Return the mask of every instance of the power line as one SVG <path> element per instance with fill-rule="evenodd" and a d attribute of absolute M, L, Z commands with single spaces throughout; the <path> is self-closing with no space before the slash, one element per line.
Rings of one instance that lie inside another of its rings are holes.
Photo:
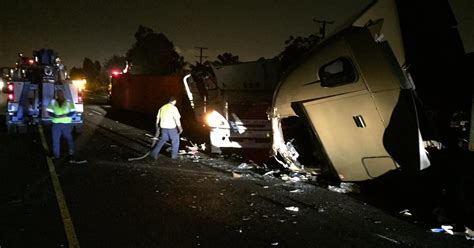
<path fill-rule="evenodd" d="M 321 39 L 324 39 L 325 38 L 326 30 L 326 25 L 329 24 L 334 24 L 334 21 L 320 20 L 316 20 L 318 19 L 314 18 L 313 21 L 314 22 L 322 24 L 321 28 L 320 26 L 320 32 L 319 30 L 321 37 Z"/>
<path fill-rule="evenodd" d="M 195 47 L 195 48 L 200 50 L 200 54 L 199 56 L 195 56 L 195 57 L 199 57 L 200 64 L 202 64 L 202 60 L 203 58 L 207 58 L 209 56 L 203 56 L 203 50 L 208 49 L 207 47 Z"/>

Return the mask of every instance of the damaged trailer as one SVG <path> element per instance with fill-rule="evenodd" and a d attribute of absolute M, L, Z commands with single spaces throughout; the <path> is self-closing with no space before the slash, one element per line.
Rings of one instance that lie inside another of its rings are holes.
<path fill-rule="evenodd" d="M 262 149 L 268 152 L 271 147 L 271 126 L 266 113 L 271 104 L 273 92 L 280 77 L 280 63 L 278 58 L 272 59 L 261 59 L 256 61 L 225 65 L 211 65 L 212 71 L 204 76 L 200 75 L 186 76 L 183 81 L 189 99 L 197 120 L 204 125 L 208 133 L 212 153 L 221 154 L 223 149 Z"/>
<path fill-rule="evenodd" d="M 373 3 L 346 26 L 313 48 L 301 62 L 283 78 L 275 91 L 270 116 L 272 124 L 273 138 L 272 150 L 276 158 L 280 158 L 282 164 L 294 170 L 302 169 L 304 165 L 319 165 L 323 173 L 342 181 L 362 181 L 375 178 L 400 167 L 405 170 L 418 171 L 428 167 L 430 163 L 425 150 L 418 113 L 419 109 L 414 85 L 409 74 L 399 66 L 404 64 L 404 55 L 395 3 L 387 0 Z"/>

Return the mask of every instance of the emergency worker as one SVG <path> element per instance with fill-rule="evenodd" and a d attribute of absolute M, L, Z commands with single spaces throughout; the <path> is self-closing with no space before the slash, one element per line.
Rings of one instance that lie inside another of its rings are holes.
<path fill-rule="evenodd" d="M 176 100 L 174 97 L 170 97 L 169 102 L 161 107 L 157 113 L 156 122 L 156 137 L 161 136 L 157 144 L 153 149 L 150 155 L 152 159 L 156 160 L 164 144 L 169 140 L 171 140 L 172 149 L 171 152 L 171 159 L 178 159 L 178 152 L 180 139 L 180 135 L 183 131 L 180 120 L 181 116 L 176 106 Z"/>
<path fill-rule="evenodd" d="M 74 105 L 70 100 L 65 98 L 63 90 L 56 90 L 56 98 L 51 100 L 47 108 L 47 111 L 52 118 L 52 137 L 53 153 L 54 159 L 60 159 L 60 142 L 61 136 L 65 138 L 68 144 L 69 154 L 68 159 L 72 162 L 77 162 L 74 158 L 74 143 L 72 135 L 73 124 L 72 123 L 72 117 L 75 113 L 75 109 Z"/>

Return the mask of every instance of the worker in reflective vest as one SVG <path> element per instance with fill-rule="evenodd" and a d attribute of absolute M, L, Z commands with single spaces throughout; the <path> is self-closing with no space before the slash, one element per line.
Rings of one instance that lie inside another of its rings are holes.
<path fill-rule="evenodd" d="M 178 158 L 178 152 L 180 139 L 180 135 L 183 131 L 180 121 L 181 116 L 176 106 L 176 100 L 174 97 L 170 97 L 169 102 L 161 107 L 157 113 L 156 124 L 156 129 L 157 131 L 155 135 L 156 139 L 159 135 L 160 138 L 156 146 L 155 146 L 150 154 L 152 159 L 156 160 L 163 146 L 167 141 L 171 140 L 172 149 L 171 152 L 171 158 L 174 159 Z"/>
<path fill-rule="evenodd" d="M 74 144 L 72 134 L 73 125 L 72 124 L 72 117 L 75 113 L 74 104 L 70 100 L 66 99 L 62 90 L 56 90 L 56 98 L 51 100 L 47 108 L 47 111 L 52 118 L 52 134 L 53 154 L 55 159 L 60 158 L 60 139 L 62 135 L 65 138 L 67 142 L 69 150 L 69 159 L 73 160 L 72 159 L 74 152 Z"/>

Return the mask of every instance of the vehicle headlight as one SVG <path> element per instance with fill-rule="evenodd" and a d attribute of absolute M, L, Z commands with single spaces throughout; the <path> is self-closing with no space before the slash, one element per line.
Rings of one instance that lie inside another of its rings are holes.
<path fill-rule="evenodd" d="M 206 117 L 207 126 L 212 127 L 229 128 L 230 126 L 228 122 L 221 114 L 216 111 L 211 111 L 213 112 L 208 113 Z"/>
<path fill-rule="evenodd" d="M 81 90 L 85 89 L 85 87 L 87 83 L 86 79 L 81 79 L 79 80 L 72 80 L 73 85 L 77 88 Z"/>

